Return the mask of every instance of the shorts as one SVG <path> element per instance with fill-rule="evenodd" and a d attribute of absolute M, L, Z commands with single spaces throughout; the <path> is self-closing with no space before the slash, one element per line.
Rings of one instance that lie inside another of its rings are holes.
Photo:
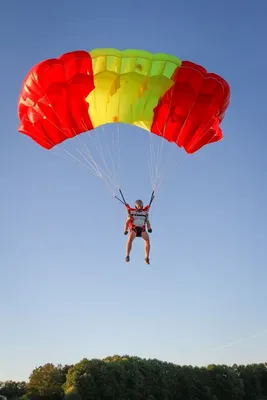
<path fill-rule="evenodd" d="M 138 227 L 140 226 L 135 226 L 134 228 L 133 226 L 131 230 L 135 232 L 136 233 L 136 237 L 141 237 L 142 233 L 146 231 L 145 226 Z"/>

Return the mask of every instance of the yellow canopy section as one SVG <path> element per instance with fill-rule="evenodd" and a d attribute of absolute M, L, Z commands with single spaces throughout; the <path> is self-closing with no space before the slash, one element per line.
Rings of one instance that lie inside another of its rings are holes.
<path fill-rule="evenodd" d="M 150 131 L 154 116 L 154 109 L 165 92 L 172 86 L 173 82 L 171 78 L 174 72 L 181 64 L 181 60 L 176 57 L 162 53 L 150 53 L 146 51 L 130 49 L 122 51 L 110 48 L 104 49 L 94 49 L 89 53 L 92 59 L 95 89 L 87 96 L 86 100 L 89 104 L 89 115 L 94 127 L 108 123 L 120 122 L 135 125 Z"/>

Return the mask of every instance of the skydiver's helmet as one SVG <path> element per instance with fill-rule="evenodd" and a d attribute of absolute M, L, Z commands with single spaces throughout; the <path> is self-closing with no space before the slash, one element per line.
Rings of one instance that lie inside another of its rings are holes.
<path fill-rule="evenodd" d="M 136 200 L 135 204 L 135 208 L 138 209 L 143 209 L 143 204 L 142 200 L 138 199 L 139 200 Z"/>

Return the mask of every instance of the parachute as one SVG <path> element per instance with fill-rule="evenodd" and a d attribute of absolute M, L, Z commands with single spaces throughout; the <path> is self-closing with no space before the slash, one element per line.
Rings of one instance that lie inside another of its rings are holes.
<path fill-rule="evenodd" d="M 18 113 L 20 121 L 18 131 L 30 137 L 41 146 L 48 150 L 68 139 L 105 124 L 120 123 L 135 125 L 181 147 L 188 153 L 194 153 L 204 146 L 222 140 L 223 134 L 220 126 L 230 101 L 230 87 L 223 78 L 213 73 L 209 73 L 201 66 L 189 61 L 183 61 L 172 55 L 161 53 L 152 54 L 144 50 L 128 49 L 122 51 L 111 48 L 99 48 L 89 52 L 81 50 L 69 52 L 55 59 L 48 59 L 38 64 L 31 69 L 24 80 L 18 103 Z"/>

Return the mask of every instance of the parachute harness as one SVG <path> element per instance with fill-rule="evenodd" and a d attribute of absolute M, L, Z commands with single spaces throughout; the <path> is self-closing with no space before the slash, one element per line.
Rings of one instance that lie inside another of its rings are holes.
<path fill-rule="evenodd" d="M 128 211 L 129 205 L 126 201 L 122 192 L 120 188 L 119 187 L 120 196 L 121 194 L 121 199 L 116 196 L 113 197 L 115 198 L 119 201 L 126 206 L 126 207 Z M 149 209 L 155 197 L 155 192 L 153 189 L 151 196 L 150 201 L 147 207 L 147 209 Z"/>
<path fill-rule="evenodd" d="M 126 208 L 128 213 L 128 217 L 132 220 L 131 211 L 132 210 L 130 206 L 126 201 L 124 196 L 120 188 L 118 189 L 121 197 L 121 200 L 119 197 L 115 196 L 113 197 L 115 198 L 120 202 L 125 205 Z M 150 199 L 149 204 L 143 208 L 145 210 L 143 211 L 148 211 L 150 208 L 153 201 L 155 197 L 155 192 L 153 189 Z M 147 220 L 147 216 L 145 221 L 146 222 Z"/>
<path fill-rule="evenodd" d="M 121 200 L 119 197 L 115 196 L 113 197 L 115 198 L 120 202 L 125 205 L 126 209 L 128 213 L 128 218 L 130 219 L 131 223 L 132 229 L 136 229 L 136 226 L 132 224 L 133 220 L 133 216 L 131 212 L 133 210 L 130 206 L 126 201 L 124 196 L 120 188 L 118 189 L 121 197 Z M 155 192 L 153 189 L 150 199 L 149 204 L 142 209 L 147 212 L 148 212 L 155 197 Z M 148 215 L 146 215 L 144 223 L 148 222 L 147 221 Z M 144 225 L 142 228 L 145 229 Z M 137 213 L 138 213 L 138 211 L 136 211 Z M 141 215 L 140 213 L 139 215 Z"/>

